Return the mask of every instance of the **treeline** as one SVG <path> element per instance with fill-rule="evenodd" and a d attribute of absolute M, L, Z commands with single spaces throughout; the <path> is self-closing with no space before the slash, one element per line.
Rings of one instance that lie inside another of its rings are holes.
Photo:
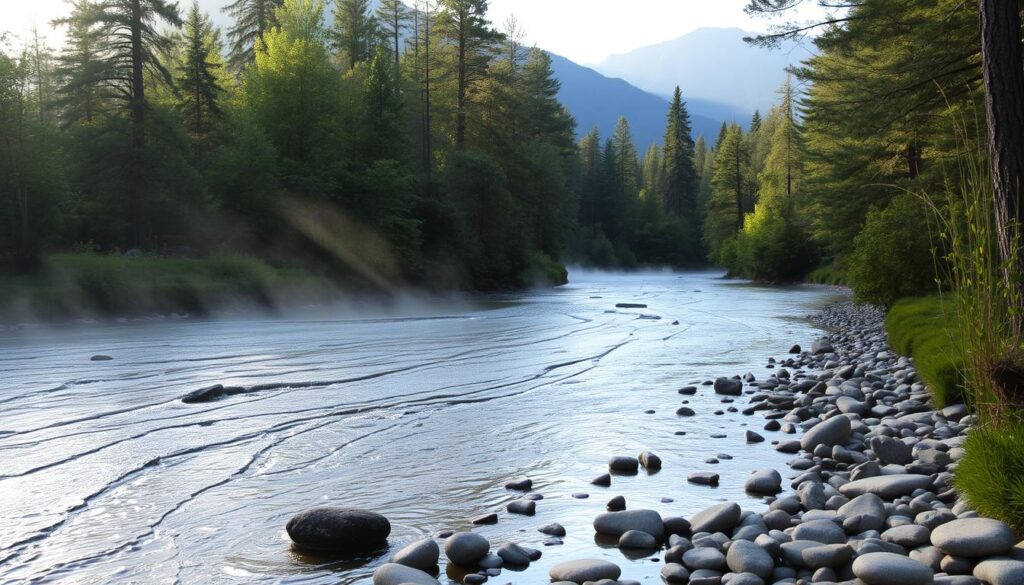
<path fill-rule="evenodd" d="M 520 25 L 511 19 L 500 32 L 487 20 L 487 0 L 422 1 L 412 9 L 398 0 L 385 0 L 372 12 L 368 0 L 338 0 L 329 16 L 320 0 L 237 0 L 224 8 L 235 21 L 224 37 L 194 2 L 183 14 L 168 0 L 70 0 L 68 16 L 53 23 L 66 29 L 67 41 L 56 53 L 37 35 L 16 49 L 9 38 L 0 48 L 0 196 L 0 261 L 21 270 L 33 270 L 47 252 L 57 251 L 124 252 L 189 256 L 228 252 L 251 254 L 284 265 L 299 265 L 344 279 L 352 276 L 384 287 L 406 282 L 493 289 L 566 279 L 560 262 L 574 260 L 610 267 L 664 262 L 679 265 L 702 261 L 693 146 L 685 106 L 677 99 L 669 119 L 668 144 L 640 161 L 625 123 L 606 145 L 589 136 L 582 153 L 574 140 L 575 122 L 557 100 L 558 86 L 547 53 L 523 45 Z"/>
<path fill-rule="evenodd" d="M 794 40 L 815 44 L 815 55 L 793 70 L 794 78 L 780 90 L 779 104 L 762 122 L 756 118 L 747 134 L 734 127 L 723 132 L 716 147 L 706 238 L 713 258 L 737 274 L 766 281 L 799 280 L 821 265 L 817 276 L 841 274 L 864 300 L 888 305 L 901 297 L 935 289 L 936 279 L 943 277 L 943 253 L 932 254 L 939 245 L 933 210 L 949 204 L 947 194 L 964 187 L 958 161 L 966 153 L 984 152 L 985 129 L 978 3 L 916 0 L 867 0 L 854 3 L 820 22 L 778 26 L 772 33 L 747 40 L 767 47 Z M 747 12 L 777 16 L 795 4 L 789 0 L 753 0 Z"/>

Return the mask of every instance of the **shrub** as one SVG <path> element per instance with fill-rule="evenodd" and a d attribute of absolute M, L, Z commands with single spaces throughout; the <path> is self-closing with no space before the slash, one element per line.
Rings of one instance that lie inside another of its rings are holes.
<path fill-rule="evenodd" d="M 973 429 L 969 434 L 965 443 L 966 454 L 960 461 L 956 470 L 955 485 L 975 511 L 984 516 L 1003 520 L 1015 528 L 1018 533 L 1024 533 L 1024 424 L 1010 419 L 991 426 L 984 426 Z"/>
<path fill-rule="evenodd" d="M 902 300 L 892 307 L 886 318 L 886 327 L 891 345 L 899 353 L 913 356 L 918 371 L 931 388 L 935 406 L 940 408 L 963 401 L 965 382 L 964 373 L 965 365 L 954 308 L 937 296 L 924 298 Z"/>
<path fill-rule="evenodd" d="M 873 210 L 869 213 L 865 227 L 854 243 L 854 250 L 849 259 L 848 279 L 858 301 L 889 307 L 900 298 L 918 296 L 936 289 L 936 271 L 928 224 L 929 213 L 921 201 L 910 194 L 903 194 L 894 198 L 884 210 Z"/>
<path fill-rule="evenodd" d="M 760 220 L 742 231 L 736 236 L 734 252 L 730 259 L 732 263 L 727 265 L 732 273 L 761 282 L 791 282 L 801 280 L 816 263 L 816 255 L 810 242 L 809 237 L 798 223 L 781 216 L 771 216 Z"/>
<path fill-rule="evenodd" d="M 821 284 L 843 286 L 847 285 L 847 280 L 846 271 L 838 266 L 834 263 L 830 263 L 821 266 L 812 271 L 806 278 L 807 282 L 815 284 Z"/>
<path fill-rule="evenodd" d="M 568 284 L 568 271 L 564 266 L 543 252 L 533 252 L 530 257 L 530 264 L 526 275 L 522 280 L 529 284 L 548 285 L 559 286 Z"/>

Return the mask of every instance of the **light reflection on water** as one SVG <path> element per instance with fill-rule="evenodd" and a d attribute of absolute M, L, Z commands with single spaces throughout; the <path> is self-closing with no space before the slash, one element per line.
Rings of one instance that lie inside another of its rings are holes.
<path fill-rule="evenodd" d="M 325 503 L 378 510 L 392 521 L 391 549 L 446 528 L 466 530 L 472 517 L 497 510 L 502 518 L 498 525 L 476 528 L 496 546 L 511 541 L 543 549 L 544 557 L 524 572 L 505 571 L 495 582 L 521 584 L 547 582 L 547 569 L 556 562 L 584 556 L 606 558 L 623 566 L 625 578 L 656 577 L 661 567 L 652 554 L 630 557 L 595 536 L 590 523 L 613 495 L 624 495 L 629 509 L 653 508 L 667 515 L 689 515 L 717 501 L 732 499 L 754 510 L 764 505 L 743 493 L 744 476 L 752 469 L 785 464 L 769 444 L 746 445 L 745 426 L 760 430 L 763 421 L 738 414 L 712 415 L 725 406 L 704 386 L 695 397 L 679 396 L 677 388 L 712 377 L 751 371 L 763 378 L 766 357 L 783 354 L 793 342 L 808 345 L 819 332 L 801 318 L 838 294 L 818 286 L 775 289 L 722 281 L 713 273 L 644 273 L 628 275 L 584 274 L 562 289 L 486 298 L 476 305 L 384 319 L 318 317 L 251 321 L 169 322 L 1 337 L 3 379 L 0 406 L 0 583 L 42 582 L 321 583 L 363 584 L 388 554 L 364 560 L 312 557 L 293 550 L 283 529 L 290 515 L 304 508 Z M 661 473 L 614 477 L 610 489 L 589 485 L 613 454 L 635 455 L 647 448 L 665 461 Z M 514 498 L 502 485 L 527 475 L 544 496 L 533 519 L 506 515 L 503 507 Z M 178 397 L 211 383 L 265 389 L 208 404 L 183 405 Z M 543 548 L 538 526 L 557 521 L 569 530 L 563 546 Z M 687 484 L 688 473 L 705 470 L 721 473 L 721 488 Z M 682 420 L 673 413 L 686 398 L 699 416 Z M 614 310 L 618 302 L 646 302 L 648 309 Z M 735 457 L 712 466 L 703 461 L 721 452 Z M 114 356 L 111 362 L 89 362 L 98 353 Z M 572 499 L 574 492 L 590 493 L 590 499 Z"/>

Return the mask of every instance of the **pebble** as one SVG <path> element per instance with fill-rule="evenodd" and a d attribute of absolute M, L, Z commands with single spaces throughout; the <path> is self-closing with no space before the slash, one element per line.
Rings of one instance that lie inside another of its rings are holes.
<path fill-rule="evenodd" d="M 373 585 L 439 585 L 439 582 L 429 574 L 421 570 L 395 563 L 388 563 L 379 567 L 374 571 L 372 579 Z"/>

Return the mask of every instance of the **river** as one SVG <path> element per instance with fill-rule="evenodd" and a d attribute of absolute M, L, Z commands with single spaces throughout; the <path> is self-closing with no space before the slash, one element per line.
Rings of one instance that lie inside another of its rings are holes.
<path fill-rule="evenodd" d="M 783 355 L 792 343 L 808 344 L 821 333 L 804 316 L 842 295 L 833 289 L 812 286 L 771 288 L 719 279 L 719 273 L 651 273 L 628 274 L 574 273 L 568 287 L 431 305 L 411 303 L 388 312 L 338 309 L 278 318 L 148 322 L 0 332 L 0 583 L 287 583 L 364 584 L 387 556 L 357 561 L 309 557 L 291 548 L 284 526 L 292 514 L 325 503 L 380 511 L 392 521 L 391 550 L 442 529 L 467 529 L 473 516 L 499 511 L 500 523 L 476 529 L 496 546 L 508 541 L 543 549 L 544 557 L 524 572 L 505 572 L 492 583 L 545 583 L 551 564 L 575 558 L 605 558 L 623 566 L 623 578 L 642 579 L 657 576 L 661 565 L 649 555 L 633 559 L 595 539 L 591 522 L 613 495 L 624 495 L 629 508 L 653 508 L 667 515 L 687 516 L 721 500 L 734 500 L 753 510 L 765 505 L 742 491 L 749 470 L 772 466 L 782 469 L 787 458 L 767 444 L 746 445 L 744 429 L 761 430 L 763 419 L 713 411 L 726 407 L 706 387 L 689 400 L 698 416 L 679 419 L 680 387 L 714 377 L 750 372 L 764 378 L 767 357 Z M 662 472 L 615 478 L 610 489 L 589 485 L 615 454 L 635 455 L 647 448 L 664 459 Z M 502 486 L 526 475 L 545 498 L 533 518 L 504 514 L 504 505 L 517 497 Z M 210 384 L 243 387 L 251 391 L 211 403 L 183 404 L 179 397 Z M 562 546 L 543 547 L 539 525 L 561 522 L 569 532 Z M 722 475 L 718 489 L 686 483 L 688 473 L 707 470 Z M 648 304 L 647 309 L 615 309 L 620 302 Z M 704 461 L 720 453 L 734 457 L 713 465 Z M 111 361 L 89 361 L 94 354 L 107 354 Z"/>

